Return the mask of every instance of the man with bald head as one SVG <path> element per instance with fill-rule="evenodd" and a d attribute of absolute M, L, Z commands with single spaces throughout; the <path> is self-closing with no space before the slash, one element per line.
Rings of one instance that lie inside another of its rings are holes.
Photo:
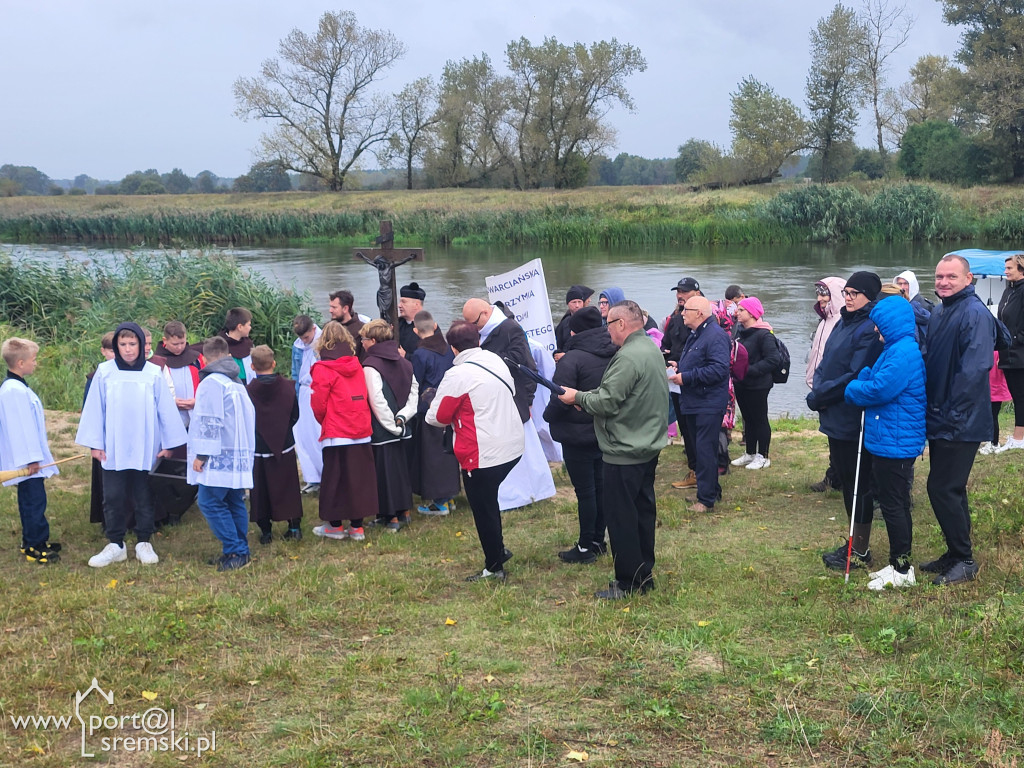
<path fill-rule="evenodd" d="M 697 294 L 687 298 L 681 311 L 683 320 L 690 333 L 675 365 L 676 373 L 669 379 L 680 387 L 679 400 L 681 421 L 685 444 L 692 449 L 688 451 L 688 462 L 697 479 L 697 501 L 689 508 L 691 512 L 711 512 L 722 495 L 718 472 L 718 449 L 719 433 L 729 401 L 728 383 L 730 372 L 730 337 L 719 325 L 713 313 L 708 299 Z"/>
<path fill-rule="evenodd" d="M 521 363 L 536 372 L 536 364 L 531 353 L 525 332 L 512 316 L 505 313 L 503 304 L 492 305 L 484 299 L 470 298 L 463 307 L 463 318 L 477 327 L 480 333 L 480 347 L 491 352 L 503 359 L 509 358 L 514 363 L 507 363 L 515 384 L 514 400 L 523 423 L 530 419 L 530 409 L 537 386 L 536 382 L 521 372 L 515 363 Z"/>
<path fill-rule="evenodd" d="M 574 405 L 594 416 L 595 433 L 602 453 L 606 519 L 613 553 L 615 578 L 607 589 L 596 593 L 597 598 L 613 600 L 652 590 L 656 522 L 655 473 L 660 452 L 667 440 L 668 387 L 662 354 L 645 333 L 643 310 L 634 302 L 625 300 L 612 305 L 607 316 L 607 329 L 613 343 L 619 348 L 606 369 L 597 389 L 581 392 L 566 386 L 559 399 L 567 405 Z"/>

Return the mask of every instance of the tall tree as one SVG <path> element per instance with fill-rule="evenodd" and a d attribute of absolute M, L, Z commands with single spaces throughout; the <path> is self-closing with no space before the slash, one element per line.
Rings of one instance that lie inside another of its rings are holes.
<path fill-rule="evenodd" d="M 322 178 L 332 191 L 342 190 L 346 176 L 366 152 L 387 141 L 393 131 L 392 100 L 369 89 L 406 51 L 405 45 L 390 32 L 359 27 L 353 12 L 325 12 L 312 36 L 294 28 L 279 44 L 279 58 L 263 62 L 259 76 L 240 78 L 233 83 L 237 115 L 244 119 L 268 119 L 276 122 L 275 130 L 261 138 L 261 159 L 281 161 L 288 169 Z"/>
<path fill-rule="evenodd" d="M 425 156 L 432 130 L 441 118 L 438 112 L 438 90 L 431 77 L 422 77 L 405 86 L 402 91 L 395 96 L 396 112 L 396 129 L 390 140 L 390 147 L 393 152 L 400 155 L 405 165 L 407 189 L 413 189 L 413 164 Z"/>
<path fill-rule="evenodd" d="M 712 143 L 705 140 L 691 138 L 685 144 L 678 146 L 678 155 L 675 161 L 675 178 L 677 182 L 693 182 L 697 175 L 719 162 L 722 157 L 722 150 Z"/>
<path fill-rule="evenodd" d="M 907 43 L 915 19 L 907 13 L 906 4 L 887 0 L 864 0 L 859 19 L 864 32 L 862 44 L 859 53 L 866 86 L 866 99 L 872 110 L 876 131 L 878 152 L 884 158 L 887 151 L 883 135 L 897 113 L 892 106 L 892 100 L 885 98 L 887 73 L 890 57 Z"/>
<path fill-rule="evenodd" d="M 749 76 L 741 81 L 736 91 L 730 95 L 732 113 L 729 124 L 733 135 L 732 153 L 745 167 L 750 181 L 774 177 L 787 158 L 807 145 L 806 123 L 800 111 L 792 101 L 778 95 L 771 87 Z"/>
<path fill-rule="evenodd" d="M 865 32 L 854 10 L 837 3 L 829 16 L 820 19 L 811 34 L 811 64 L 806 83 L 807 108 L 810 114 L 809 143 L 820 156 L 821 177 L 826 180 L 833 178 L 831 165 L 835 144 L 852 141 L 857 123 L 857 106 L 864 89 L 864 75 L 859 54 L 864 45 Z"/>
<path fill-rule="evenodd" d="M 1024 178 L 1024 0 L 942 0 L 945 20 L 948 24 L 965 27 L 957 59 L 966 66 L 966 85 L 984 125 L 1004 154 L 1008 175 L 1015 179 Z"/>

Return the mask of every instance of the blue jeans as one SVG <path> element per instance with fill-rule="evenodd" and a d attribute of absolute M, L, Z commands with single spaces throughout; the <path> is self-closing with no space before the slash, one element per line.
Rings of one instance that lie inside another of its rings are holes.
<path fill-rule="evenodd" d="M 244 490 L 210 486 L 199 484 L 198 489 L 198 503 L 201 511 L 214 535 L 222 544 L 224 555 L 249 555 L 247 536 L 249 519 L 244 500 Z"/>
<path fill-rule="evenodd" d="M 45 512 L 47 505 L 47 500 L 43 477 L 31 477 L 17 484 L 17 498 L 23 533 L 22 538 L 24 547 L 43 548 L 48 542 L 50 531 Z"/>

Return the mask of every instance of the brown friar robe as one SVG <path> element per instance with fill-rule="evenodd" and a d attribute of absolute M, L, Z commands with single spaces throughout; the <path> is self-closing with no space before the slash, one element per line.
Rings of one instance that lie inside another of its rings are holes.
<path fill-rule="evenodd" d="M 275 521 L 294 521 L 302 518 L 302 506 L 294 438 L 291 430 L 300 417 L 295 382 L 275 374 L 259 376 L 247 385 L 247 391 L 254 405 L 256 434 L 256 453 L 253 470 L 253 487 L 250 493 L 250 519 L 255 522 L 270 520 Z"/>

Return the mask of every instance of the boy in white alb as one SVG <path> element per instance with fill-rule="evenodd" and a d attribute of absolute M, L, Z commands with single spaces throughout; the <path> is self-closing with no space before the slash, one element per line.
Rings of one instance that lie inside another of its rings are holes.
<path fill-rule="evenodd" d="M 227 342 L 219 336 L 207 340 L 202 350 L 207 364 L 200 373 L 201 379 L 196 395 L 188 439 L 188 484 L 199 486 L 198 499 L 199 506 L 212 531 L 222 544 L 223 552 L 216 564 L 219 571 L 240 569 L 250 563 L 250 557 L 247 536 L 249 517 L 245 504 L 245 489 L 253 488 L 253 466 L 255 450 L 255 409 L 245 388 L 241 383 L 238 364 L 230 355 Z"/>
<path fill-rule="evenodd" d="M 171 457 L 172 449 L 186 443 L 187 435 L 164 376 L 157 366 L 144 360 L 145 338 L 143 330 L 136 323 L 123 323 L 115 330 L 114 359 L 101 364 L 94 375 L 83 409 L 75 442 L 91 449 L 93 457 L 100 461 L 103 469 L 103 499 L 105 534 L 111 543 L 88 561 L 91 567 L 102 567 L 128 559 L 124 541 L 129 513 L 127 499 L 131 494 L 135 509 L 136 557 L 141 564 L 155 564 L 159 560 L 150 543 L 154 527 L 154 508 L 148 474 L 158 457 Z"/>
<path fill-rule="evenodd" d="M 308 494 L 318 492 L 323 468 L 322 446 L 320 442 L 321 426 L 313 414 L 311 403 L 312 366 L 317 360 L 315 345 L 321 335 L 321 330 L 308 315 L 298 315 L 293 319 L 292 328 L 297 337 L 293 343 L 291 365 L 291 377 L 295 383 L 299 406 L 299 420 L 292 429 L 296 447 L 296 453 L 305 483 L 302 492 Z"/>
<path fill-rule="evenodd" d="M 8 369 L 7 377 L 0 386 L 0 470 L 29 469 L 30 475 L 9 480 L 4 485 L 17 485 L 18 506 L 22 527 L 22 551 L 28 561 L 46 565 L 59 559 L 60 544 L 49 544 L 49 525 L 45 514 L 47 501 L 43 478 L 58 474 L 57 467 L 39 467 L 54 462 L 48 446 L 43 407 L 38 397 L 28 386 L 24 378 L 35 372 L 39 345 L 29 340 L 18 338 L 11 338 L 4 342 L 0 351 Z"/>

